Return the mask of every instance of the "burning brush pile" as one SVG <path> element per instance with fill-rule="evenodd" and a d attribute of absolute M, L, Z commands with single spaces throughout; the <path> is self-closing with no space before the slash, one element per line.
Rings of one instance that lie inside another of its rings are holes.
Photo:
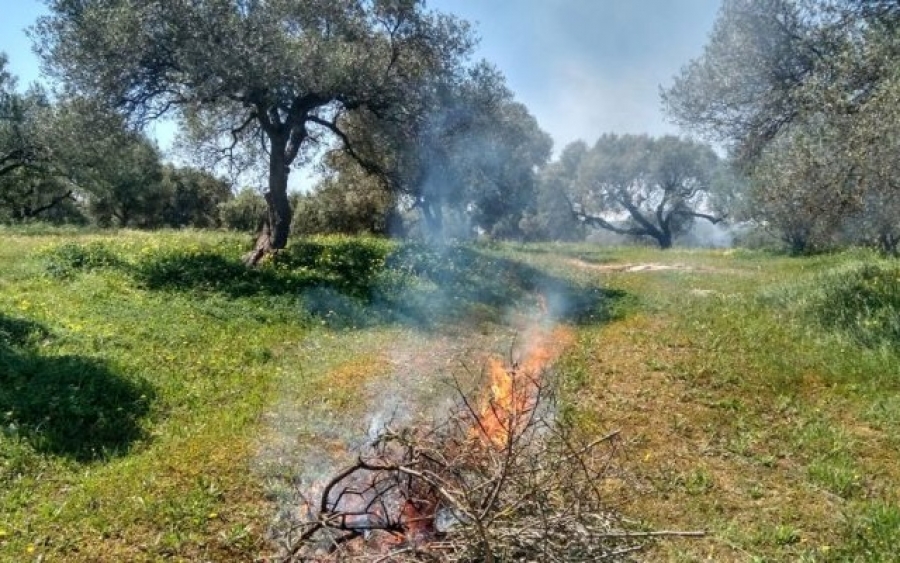
<path fill-rule="evenodd" d="M 605 508 L 601 488 L 617 443 L 616 432 L 591 440 L 580 439 L 558 411 L 553 384 L 546 369 L 547 353 L 538 352 L 506 367 L 500 361 L 489 364 L 490 391 L 475 400 L 457 384 L 457 406 L 441 424 L 409 424 L 399 429 L 387 424 L 358 460 L 304 494 L 305 504 L 284 543 L 283 561 L 469 562 L 534 561 L 568 562 L 628 559 L 650 534 L 624 532 L 617 517 Z"/>

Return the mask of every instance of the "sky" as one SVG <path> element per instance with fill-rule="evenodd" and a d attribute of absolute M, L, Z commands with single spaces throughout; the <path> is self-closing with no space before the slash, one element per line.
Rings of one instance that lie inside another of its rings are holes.
<path fill-rule="evenodd" d="M 455 14 L 471 22 L 481 39 L 475 55 L 494 63 L 504 74 L 517 99 L 525 104 L 554 140 L 556 153 L 569 143 L 580 139 L 592 143 L 605 132 L 627 133 L 678 134 L 678 128 L 667 122 L 660 107 L 659 88 L 670 84 L 673 76 L 691 59 L 701 55 L 721 0 L 428 0 L 428 7 Z M 0 50 L 9 55 L 10 69 L 18 77 L 20 88 L 39 78 L 39 64 L 24 30 L 46 9 L 39 0 L 0 0 Z M 164 147 L 168 139 L 159 139 Z"/>

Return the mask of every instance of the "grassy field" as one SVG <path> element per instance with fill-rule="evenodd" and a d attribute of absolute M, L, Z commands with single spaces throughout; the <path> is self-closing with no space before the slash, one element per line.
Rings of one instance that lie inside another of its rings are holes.
<path fill-rule="evenodd" d="M 301 241 L 258 270 L 245 270 L 238 260 L 249 241 L 240 236 L 198 232 L 90 232 L 0 229 L 0 561 L 251 561 L 275 553 L 279 523 L 295 498 L 291 487 L 327 473 L 366 433 L 375 416 L 399 417 L 441 408 L 444 376 L 464 367 L 477 372 L 486 355 L 505 351 L 521 329 L 519 321 L 545 297 L 556 321 L 571 326 L 577 337 L 557 366 L 572 412 L 587 432 L 621 431 L 621 446 L 605 486 L 610 505 L 649 530 L 707 530 L 706 538 L 670 538 L 652 543 L 640 557 L 663 561 L 896 561 L 900 534 L 900 264 L 857 252 L 801 259 L 747 251 L 611 249 L 582 245 L 482 245 L 434 249 L 352 237 Z"/>

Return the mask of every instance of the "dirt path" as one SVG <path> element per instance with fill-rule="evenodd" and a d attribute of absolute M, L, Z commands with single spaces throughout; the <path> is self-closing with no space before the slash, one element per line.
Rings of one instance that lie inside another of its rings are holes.
<path fill-rule="evenodd" d="M 671 264 L 656 262 L 615 264 L 597 264 L 578 259 L 568 259 L 566 263 L 581 269 L 586 269 L 599 272 L 614 273 L 623 272 L 627 273 L 646 272 L 672 271 L 689 272 L 712 273 L 739 273 L 738 270 L 705 266 L 696 266 L 680 263 L 671 263 Z"/>

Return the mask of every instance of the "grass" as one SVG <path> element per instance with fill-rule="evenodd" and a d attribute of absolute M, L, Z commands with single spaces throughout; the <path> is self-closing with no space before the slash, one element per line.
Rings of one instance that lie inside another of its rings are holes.
<path fill-rule="evenodd" d="M 900 388 L 900 358 L 891 344 L 894 290 L 875 285 L 895 272 L 894 264 L 854 253 L 801 259 L 753 253 L 680 251 L 652 254 L 621 251 L 612 264 L 649 261 L 691 268 L 638 272 L 596 269 L 595 264 L 609 264 L 609 251 L 596 250 L 596 258 L 581 267 L 597 274 L 603 284 L 638 297 L 639 304 L 629 317 L 607 325 L 583 328 L 575 367 L 583 383 L 580 404 L 605 428 L 619 428 L 632 439 L 624 467 L 629 485 L 614 496 L 627 512 L 644 518 L 648 526 L 709 530 L 709 538 L 700 542 L 660 541 L 651 560 L 895 561 L 900 529 L 890 524 L 900 504 L 900 471 L 897 464 L 897 399 Z M 871 305 L 866 309 L 857 308 L 861 298 Z M 860 286 L 876 288 L 860 296 Z"/>
<path fill-rule="evenodd" d="M 421 374 L 444 369 L 445 357 L 414 369 L 422 350 L 448 349 L 466 361 L 485 338 L 495 338 L 494 347 L 507 346 L 513 331 L 500 333 L 513 306 L 537 306 L 535 289 L 552 289 L 560 298 L 556 313 L 578 323 L 611 317 L 617 293 L 544 272 L 489 249 L 456 246 L 438 250 L 373 239 L 332 238 L 303 241 L 255 271 L 239 264 L 247 241 L 240 237 L 206 232 L 61 232 L 5 231 L 0 256 L 0 425 L 0 560 L 18 561 L 36 558 L 71 561 L 248 560 L 271 549 L 266 542 L 279 490 L 294 477 L 283 472 L 315 466 L 302 448 L 307 444 L 341 450 L 367 432 L 359 421 L 367 403 L 391 404 L 378 377 L 403 375 L 393 388 L 395 396 L 413 389 L 423 397 L 433 394 L 434 380 Z"/>
<path fill-rule="evenodd" d="M 546 307 L 575 330 L 575 343 L 559 363 L 570 414 L 587 433 L 621 430 L 624 442 L 607 489 L 611 504 L 649 528 L 708 530 L 707 538 L 660 540 L 646 556 L 653 561 L 892 561 L 900 538 L 900 358 L 896 351 L 897 264 L 857 252 L 799 259 L 757 252 L 596 248 L 590 245 L 471 245 L 438 249 L 374 239 L 334 238 L 300 241 L 258 270 L 246 270 L 238 260 L 249 241 L 237 236 L 207 232 L 104 232 L 34 228 L 0 231 L 0 561 L 242 561 L 272 553 L 269 536 L 296 500 L 296 487 L 322 477 L 378 419 L 401 419 L 441 411 L 441 377 L 463 366 L 476 371 L 487 353 L 508 350 L 523 316 L 540 306 L 538 294 L 550 295 Z M 634 270 L 623 266 L 651 263 L 660 267 Z"/>

